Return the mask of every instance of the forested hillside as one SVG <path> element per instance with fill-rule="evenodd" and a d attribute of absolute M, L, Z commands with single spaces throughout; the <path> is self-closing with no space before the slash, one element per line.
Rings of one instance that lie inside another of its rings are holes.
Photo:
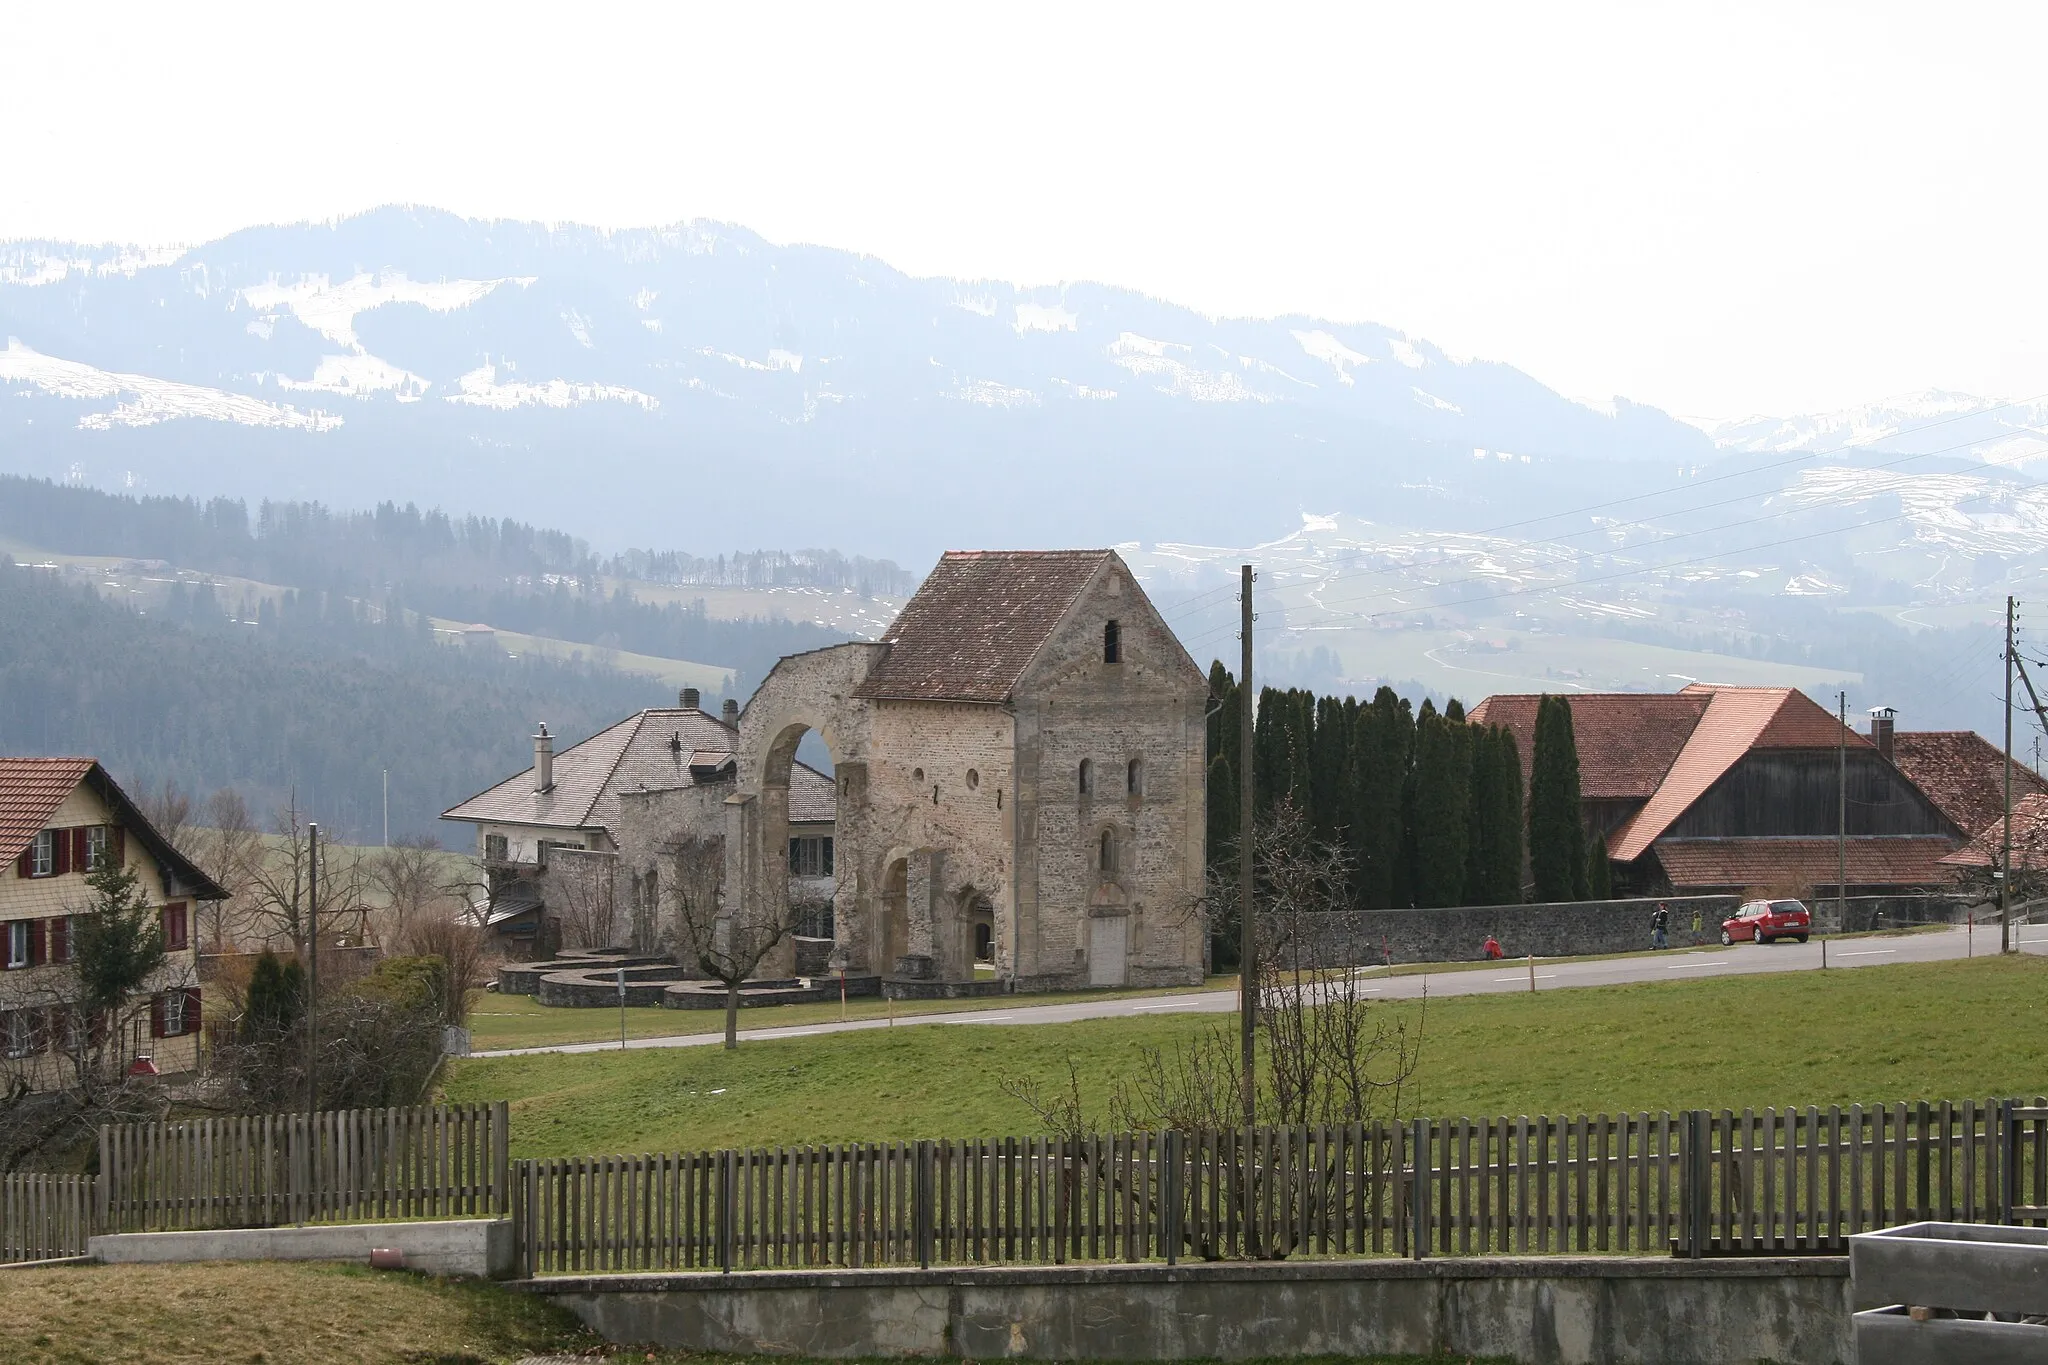
<path fill-rule="evenodd" d="M 672 585 L 813 586 L 899 594 L 914 586 L 914 577 L 890 562 L 849 558 L 832 551 L 764 552 L 707 558 L 646 550 L 602 560 L 568 534 L 516 522 L 382 503 L 372 511 L 335 511 L 317 503 L 264 502 L 253 513 L 239 500 L 132 496 L 0 475 L 0 535 L 57 553 L 160 560 L 179 568 L 240 577 L 302 590 L 347 595 L 376 605 L 612 649 L 720 665 L 736 671 L 742 696 L 784 654 L 815 648 L 844 638 L 815 624 L 774 619 L 717 620 L 693 602 L 646 603 L 603 580 L 628 573 Z"/>
<path fill-rule="evenodd" d="M 0 752 L 93 754 L 136 794 L 168 777 L 200 793 L 231 784 L 261 813 L 296 789 L 302 811 L 354 838 L 375 839 L 380 833 L 381 773 L 390 773 L 392 833 L 452 834 L 434 819 L 443 808 L 531 763 L 530 734 L 544 719 L 565 746 L 641 707 L 673 703 L 673 694 L 659 682 L 594 666 L 469 651 L 437 645 L 421 618 L 373 613 L 341 593 L 294 592 L 252 624 L 232 623 L 207 592 L 173 588 L 170 609 L 146 618 L 41 571 L 0 561 Z"/>

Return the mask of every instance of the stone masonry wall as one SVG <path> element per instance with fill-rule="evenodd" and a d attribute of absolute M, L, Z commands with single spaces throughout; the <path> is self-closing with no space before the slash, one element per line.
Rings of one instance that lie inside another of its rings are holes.
<path fill-rule="evenodd" d="M 1585 902 L 1363 911 L 1327 916 L 1323 965 L 1357 965 L 1381 962 L 1387 953 L 1395 963 L 1480 960 L 1488 934 L 1498 937 L 1506 957 L 1588 955 L 1650 949 L 1650 919 L 1659 898 Z M 1701 918 L 1700 942 L 1718 943 L 1721 923 L 1742 903 L 1736 896 L 1662 897 L 1671 914 L 1670 945 L 1690 946 L 1693 941 L 1691 922 L 1696 908 Z"/>
<path fill-rule="evenodd" d="M 1017 973 L 1020 986 L 1069 987 L 1088 985 L 1094 920 L 1124 915 L 1129 985 L 1185 984 L 1200 981 L 1206 928 L 1201 908 L 1206 811 L 1204 772 L 1206 682 L 1122 567 L 1113 562 L 1092 583 L 1017 689 L 1019 920 L 1023 930 Z M 1104 662 L 1103 627 L 1110 618 L 1119 621 L 1119 663 Z M 1115 834 L 1117 867 L 1106 877 L 1098 865 L 1102 831 Z M 1140 793 L 1127 791 L 1128 764 L 1142 763 Z M 1082 794 L 1078 772 L 1084 758 L 1091 764 L 1092 791 Z"/>

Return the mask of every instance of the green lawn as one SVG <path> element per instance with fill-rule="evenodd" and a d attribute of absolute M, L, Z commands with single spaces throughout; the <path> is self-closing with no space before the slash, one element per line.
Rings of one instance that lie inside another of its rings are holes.
<path fill-rule="evenodd" d="M 473 1049 L 480 1051 L 585 1042 L 617 1041 L 621 1012 L 616 1008 L 567 1008 L 542 1006 L 531 996 L 474 991 L 470 1019 Z M 852 1020 L 1010 1008 L 1027 1005 L 1188 993 L 1194 989 L 1235 991 L 1236 976 L 1214 976 L 1200 988 L 1180 987 L 1161 990 L 1110 990 L 947 1000 L 890 1002 L 874 997 L 852 999 L 846 1003 L 843 1017 Z M 627 1036 L 637 1038 L 723 1032 L 725 1014 L 721 1010 L 678 1010 L 655 1007 L 627 1007 Z M 836 1002 L 742 1008 L 740 1019 L 741 1030 L 800 1026 L 841 1020 L 842 1006 Z"/>
<path fill-rule="evenodd" d="M 2029 956 L 1442 999 L 1379 1006 L 1424 1033 L 1414 1112 L 1443 1116 L 1849 1103 L 2039 1093 L 2048 1088 L 2048 958 Z M 999 1085 L 1005 1075 L 1064 1083 L 1071 1058 L 1095 1113 L 1102 1113 L 1111 1080 L 1130 1072 L 1145 1046 L 1169 1046 L 1230 1019 L 1158 1016 L 1043 1026 L 927 1026 L 744 1044 L 735 1053 L 709 1047 L 451 1062 L 444 1088 L 451 1101 L 510 1100 L 515 1155 L 566 1155 L 873 1139 L 1020 1134 L 1037 1130 L 1035 1119 Z"/>

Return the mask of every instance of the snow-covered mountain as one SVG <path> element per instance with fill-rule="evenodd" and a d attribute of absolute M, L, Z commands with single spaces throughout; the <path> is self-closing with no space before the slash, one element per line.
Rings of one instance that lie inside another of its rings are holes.
<path fill-rule="evenodd" d="M 1484 522 L 1507 510 L 1561 506 L 1713 457 L 1709 437 L 1657 410 L 1618 401 L 1609 411 L 1569 401 L 1506 364 L 1461 360 L 1389 328 L 1301 318 L 1218 320 L 1125 290 L 1086 284 L 1024 290 L 1002 283 L 911 278 L 874 259 L 817 247 L 774 245 L 743 229 L 703 222 L 640 232 L 471 221 L 431 210 L 386 209 L 331 224 L 256 228 L 180 252 L 25 242 L 0 248 L 0 467 L 166 491 L 311 496 L 352 504 L 395 496 L 571 526 L 597 542 L 702 546 L 827 543 L 915 559 L 943 546 L 1203 538 L 1242 542 L 1310 507 L 1345 507 L 1389 521 Z"/>

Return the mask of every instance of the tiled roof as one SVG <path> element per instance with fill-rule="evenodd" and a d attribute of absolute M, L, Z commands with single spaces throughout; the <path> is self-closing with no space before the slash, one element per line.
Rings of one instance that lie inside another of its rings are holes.
<path fill-rule="evenodd" d="M 554 787 L 547 793 L 535 793 L 532 767 L 449 809 L 442 819 L 514 823 L 572 829 L 615 826 L 621 791 L 642 789 L 663 790 L 695 785 L 691 771 L 709 751 L 732 752 L 737 732 L 700 709 L 646 709 L 555 755 L 553 762 Z M 800 764 L 792 766 L 792 819 L 800 802 L 809 813 L 801 818 L 830 820 L 834 793 L 832 780 Z M 816 814 L 822 800 L 825 814 Z"/>
<path fill-rule="evenodd" d="M 1707 697 L 1690 693 L 1593 693 L 1566 695 L 1572 710 L 1574 736 L 1579 755 L 1582 798 L 1591 800 L 1644 799 L 1653 795 L 1707 708 Z M 1541 697 L 1533 694 L 1492 696 L 1482 701 L 1468 716 L 1474 722 L 1504 726 L 1514 734 L 1524 770 L 1524 790 L 1533 758 L 1536 711 Z"/>
<path fill-rule="evenodd" d="M 1897 768 L 1969 837 L 2003 822 L 2005 761 L 2002 751 L 1973 731 L 1901 732 L 1894 734 L 1893 760 Z M 2014 762 L 2012 787 L 2016 814 L 2022 799 L 2048 790 L 2048 785 L 2023 763 Z"/>
<path fill-rule="evenodd" d="M 78 787 L 95 765 L 91 758 L 56 757 L 0 757 L 0 866 L 17 859 L 69 795 Z"/>
<path fill-rule="evenodd" d="M 1835 886 L 1839 875 L 1837 840 L 1830 838 L 1660 840 L 1653 851 L 1675 889 L 1801 892 L 1816 885 Z M 1847 876 L 1850 886 L 1941 886 L 1953 880 L 1952 873 L 1940 865 L 1953 844 L 1941 837 L 1859 837 L 1846 840 Z"/>
<path fill-rule="evenodd" d="M 2012 832 L 2013 868 L 2048 869 L 2048 794 L 2036 791 L 2022 798 L 2016 798 L 2013 809 Z M 1943 863 L 1951 868 L 1997 867 L 2003 849 L 2004 831 L 2002 804 L 1988 822 L 1967 845 L 1944 858 Z M 2015 788 L 2017 792 L 2020 769 L 2015 768 Z"/>
<path fill-rule="evenodd" d="M 17 859 L 80 783 L 90 784 L 112 812 L 114 818 L 156 860 L 168 895 L 193 897 L 202 900 L 225 900 L 229 894 L 158 832 L 129 797 L 95 759 L 75 757 L 0 757 L 0 867 Z"/>
<path fill-rule="evenodd" d="M 1845 736 L 1853 747 L 1868 747 L 1868 741 L 1850 732 L 1800 692 L 1789 688 L 1711 687 L 1694 684 L 1679 694 L 1707 697 L 1707 707 L 1666 776 L 1648 802 L 1617 831 L 1609 846 L 1616 862 L 1633 862 L 1745 754 L 1759 748 L 1834 748 Z"/>
<path fill-rule="evenodd" d="M 793 823 L 821 823 L 833 821 L 836 815 L 836 787 L 834 779 L 800 763 L 793 763 L 789 791 L 788 819 Z"/>
<path fill-rule="evenodd" d="M 854 693 L 864 699 L 1006 702 L 1020 678 L 1096 572 L 1116 557 L 1110 550 L 1065 550 L 1057 551 L 949 551 L 894 620 L 882 641 L 890 647 Z"/>

